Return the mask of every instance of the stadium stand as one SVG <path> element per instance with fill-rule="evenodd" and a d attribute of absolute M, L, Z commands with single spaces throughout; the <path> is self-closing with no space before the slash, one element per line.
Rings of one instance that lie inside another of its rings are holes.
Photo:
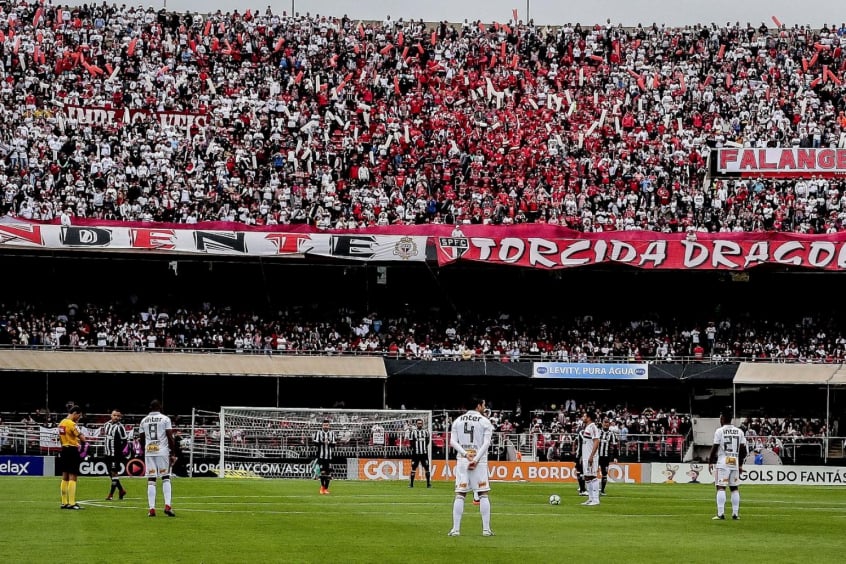
<path fill-rule="evenodd" d="M 644 229 L 659 231 L 778 231 L 820 233 L 842 231 L 846 199 L 842 178 L 796 180 L 710 178 L 705 160 L 710 147 L 844 147 L 843 26 L 818 29 L 698 25 L 681 28 L 562 25 L 554 28 L 514 23 L 429 24 L 401 19 L 363 23 L 336 17 L 265 13 L 185 14 L 116 5 L 66 7 L 11 2 L 0 8 L 2 66 L 0 168 L 1 213 L 22 219 L 66 223 L 81 219 L 189 223 L 216 220 L 254 225 L 307 224 L 322 229 L 356 229 L 366 226 L 438 223 L 502 224 L 544 223 L 588 231 Z"/>
<path fill-rule="evenodd" d="M 427 23 L 402 19 L 360 23 L 343 17 L 262 12 L 198 14 L 103 4 L 70 7 L 0 1 L 0 219 L 60 225 L 136 225 L 226 223 L 241 226 L 303 226 L 320 231 L 352 231 L 385 226 L 546 224 L 591 233 L 618 231 L 832 234 L 845 230 L 846 180 L 836 174 L 788 178 L 712 174 L 711 150 L 729 148 L 846 149 L 846 105 L 843 94 L 845 24 L 818 29 L 735 25 L 660 26 L 564 25 L 551 27 L 515 22 Z M 0 348 L 28 349 L 231 352 L 235 354 L 371 354 L 406 360 L 714 363 L 761 361 L 840 364 L 846 355 L 846 330 L 838 299 L 816 300 L 817 296 L 838 296 L 838 279 L 823 275 L 810 281 L 812 298 L 791 295 L 786 286 L 803 287 L 777 267 L 737 280 L 721 273 L 671 273 L 657 278 L 614 268 L 540 278 L 520 272 L 456 269 L 451 272 L 391 266 L 384 289 L 371 289 L 369 267 L 325 267 L 313 258 L 301 269 L 254 262 L 155 259 L 136 265 L 81 253 L 31 260 L 22 252 L 3 258 L 17 285 L 0 306 Z M 781 407 L 778 420 L 744 421 L 759 437 L 815 437 L 828 433 L 805 395 L 794 405 Z M 663 424 L 614 412 L 652 455 L 678 457 L 682 449 Z M 572 429 L 544 405 L 537 435 L 560 457 Z M 28 426 L 7 413 L 0 446 L 10 447 L 9 427 Z M 766 448 L 786 448 L 787 441 L 765 440 Z M 814 415 L 785 419 L 788 409 Z"/>

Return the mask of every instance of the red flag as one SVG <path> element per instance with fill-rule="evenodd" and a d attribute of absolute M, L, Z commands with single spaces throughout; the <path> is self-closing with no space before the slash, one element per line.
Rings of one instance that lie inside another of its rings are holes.
<path fill-rule="evenodd" d="M 0 43 L 5 42 L 6 39 L 5 34 L 1 29 L 0 31 Z"/>
<path fill-rule="evenodd" d="M 722 60 L 724 56 L 725 52 L 725 44 L 724 44 L 720 46 L 720 47 L 717 58 L 718 60 Z"/>
<path fill-rule="evenodd" d="M 819 85 L 822 80 L 822 78 L 820 77 L 818 77 L 811 82 L 810 85 L 811 88 L 814 88 Z"/>
<path fill-rule="evenodd" d="M 114 70 L 111 64 L 109 63 L 105 63 L 106 71 L 111 77 L 111 75 L 114 71 Z"/>
<path fill-rule="evenodd" d="M 274 52 L 277 52 L 281 50 L 285 42 L 285 39 L 280 37 L 277 41 L 274 47 Z"/>
<path fill-rule="evenodd" d="M 733 79 L 731 74 L 727 74 L 726 77 L 726 87 L 730 89 L 731 88 L 733 83 Z"/>
<path fill-rule="evenodd" d="M 418 42 L 417 45 L 418 52 L 422 55 L 424 52 L 424 50 L 420 42 Z"/>
<path fill-rule="evenodd" d="M 56 15 L 54 23 L 54 29 L 58 29 L 58 28 L 63 22 L 62 12 L 61 8 L 56 10 Z"/>
<path fill-rule="evenodd" d="M 213 37 L 211 42 L 210 49 L 213 53 L 219 50 L 219 40 L 217 37 Z"/>
<path fill-rule="evenodd" d="M 772 20 L 778 29 L 782 27 L 782 24 L 778 18 L 774 15 L 772 16 Z"/>
<path fill-rule="evenodd" d="M 496 55 L 492 55 L 490 62 L 490 66 L 491 68 L 495 66 L 497 62 L 497 57 Z"/>
<path fill-rule="evenodd" d="M 479 21 L 478 27 L 480 31 L 484 33 L 486 31 L 486 27 L 484 23 L 480 22 Z"/>
<path fill-rule="evenodd" d="M 512 59 L 512 63 L 511 65 L 513 69 L 516 69 L 519 63 L 519 55 L 515 54 Z"/>
<path fill-rule="evenodd" d="M 842 82 L 840 78 L 838 78 L 829 68 L 828 72 L 828 76 L 835 84 L 839 86 Z"/>
<path fill-rule="evenodd" d="M 403 46 L 404 42 L 404 36 L 403 32 L 399 32 L 397 39 L 398 44 L 399 46 Z"/>
<path fill-rule="evenodd" d="M 503 59 L 505 58 L 506 50 L 506 44 L 503 40 L 500 45 L 500 58 Z"/>
<path fill-rule="evenodd" d="M 816 63 L 818 58 L 818 53 L 815 53 L 813 57 L 811 59 L 809 63 L 809 67 L 811 67 L 815 66 Z"/>
<path fill-rule="evenodd" d="M 595 55 L 590 55 L 589 59 L 590 58 L 593 60 L 601 63 L 605 61 L 604 60 L 601 56 Z"/>
<path fill-rule="evenodd" d="M 210 35 L 212 23 L 211 20 L 208 20 L 205 25 L 203 33 L 204 37 Z"/>
<path fill-rule="evenodd" d="M 33 27 L 38 27 L 38 25 L 43 15 L 43 10 L 40 6 L 36 11 L 33 18 Z"/>
<path fill-rule="evenodd" d="M 303 76 L 304 73 L 301 69 L 296 76 L 295 79 L 295 83 L 299 85 L 301 83 Z"/>
<path fill-rule="evenodd" d="M 396 74 L 394 77 L 394 88 L 395 92 L 397 95 L 401 95 L 401 91 L 400 87 L 399 78 Z"/>
<path fill-rule="evenodd" d="M 517 9 L 513 9 L 512 11 L 513 21 L 515 25 L 518 23 L 518 11 Z"/>
<path fill-rule="evenodd" d="M 363 27 L 361 23 L 359 23 L 357 28 L 359 33 L 360 38 L 364 38 L 365 36 L 365 32 Z"/>
<path fill-rule="evenodd" d="M 134 55 L 138 39 L 137 37 L 131 40 L 128 45 L 127 51 L 127 55 L 128 57 L 132 57 Z"/>
<path fill-rule="evenodd" d="M 194 39 L 190 39 L 188 43 L 189 47 L 192 52 L 196 52 L 196 43 Z"/>
<path fill-rule="evenodd" d="M 406 59 L 408 54 L 409 48 L 408 46 L 405 46 L 402 53 L 402 59 L 404 60 Z"/>
<path fill-rule="evenodd" d="M 435 31 L 433 31 L 431 35 L 430 41 L 431 45 L 435 45 L 437 42 L 437 32 Z"/>
<path fill-rule="evenodd" d="M 686 86 L 685 82 L 684 75 L 680 74 L 679 76 L 680 86 L 681 93 L 684 94 L 686 91 Z"/>
<path fill-rule="evenodd" d="M 808 71 L 808 62 L 806 58 L 804 56 L 802 59 L 802 63 L 803 71 L 806 72 Z"/>
<path fill-rule="evenodd" d="M 385 56 L 387 56 L 393 48 L 393 44 L 389 43 L 387 45 L 380 50 L 380 53 Z"/>

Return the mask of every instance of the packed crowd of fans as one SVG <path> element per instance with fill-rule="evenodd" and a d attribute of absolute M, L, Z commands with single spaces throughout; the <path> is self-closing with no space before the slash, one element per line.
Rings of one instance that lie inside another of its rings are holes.
<path fill-rule="evenodd" d="M 388 315 L 351 309 L 328 311 L 297 307 L 271 312 L 207 303 L 194 307 L 140 306 L 128 303 L 72 305 L 56 312 L 31 304 L 0 305 L 0 347 L 145 351 L 204 350 L 250 354 L 377 354 L 395 358 L 433 360 L 495 360 L 505 362 L 536 360 L 571 362 L 630 361 L 645 362 L 756 360 L 778 362 L 846 363 L 846 330 L 838 318 L 804 312 L 799 317 L 783 316 L 770 318 L 737 312 L 707 323 L 660 315 L 614 319 L 585 316 L 562 319 L 545 317 L 539 312 L 529 317 L 502 311 L 459 316 L 420 310 Z"/>
<path fill-rule="evenodd" d="M 613 24 L 544 26 L 518 21 L 434 24 L 388 17 L 382 22 L 358 22 L 346 17 L 244 11 L 182 14 L 115 4 L 63 7 L 20 1 L 0 5 L 0 214 L 40 221 L 116 220 L 191 223 L 213 220 L 259 225 L 306 223 L 323 230 L 399 224 L 539 222 L 593 231 L 622 229 L 736 231 L 773 230 L 815 233 L 841 231 L 846 213 L 846 181 L 837 178 L 793 181 L 705 179 L 708 149 L 732 144 L 753 147 L 843 147 L 846 118 L 842 85 L 846 24 L 815 29 L 725 24 L 669 28 L 659 25 L 626 29 Z M 116 113 L 84 113 L 91 108 L 114 109 Z"/>

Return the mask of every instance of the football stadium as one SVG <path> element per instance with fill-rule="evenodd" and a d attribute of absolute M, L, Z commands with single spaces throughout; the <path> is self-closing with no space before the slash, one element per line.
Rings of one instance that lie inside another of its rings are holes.
<path fill-rule="evenodd" d="M 11 562 L 447 562 L 476 552 L 482 561 L 713 562 L 722 558 L 775 562 L 841 562 L 846 511 L 846 368 L 846 25 L 832 7 L 754 2 L 734 7 L 722 0 L 695 6 L 609 0 L 571 7 L 549 1 L 406 5 L 365 0 L 357 6 L 330 0 L 252 7 L 224 0 L 155 5 L 0 0 L 0 439 L 1 559 Z"/>

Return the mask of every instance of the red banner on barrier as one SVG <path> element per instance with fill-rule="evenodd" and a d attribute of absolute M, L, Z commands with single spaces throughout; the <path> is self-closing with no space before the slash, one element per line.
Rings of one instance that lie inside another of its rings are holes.
<path fill-rule="evenodd" d="M 544 269 L 561 269 L 607 263 L 616 263 L 646 269 L 684 269 L 741 271 L 764 264 L 773 264 L 835 271 L 846 270 L 846 232 L 821 236 L 775 233 L 720 233 L 664 234 L 647 231 L 610 232 L 579 237 L 503 236 L 502 232 L 490 231 L 490 236 L 483 235 L 470 237 L 436 237 L 439 265 L 445 265 L 459 260 L 511 265 Z"/>

